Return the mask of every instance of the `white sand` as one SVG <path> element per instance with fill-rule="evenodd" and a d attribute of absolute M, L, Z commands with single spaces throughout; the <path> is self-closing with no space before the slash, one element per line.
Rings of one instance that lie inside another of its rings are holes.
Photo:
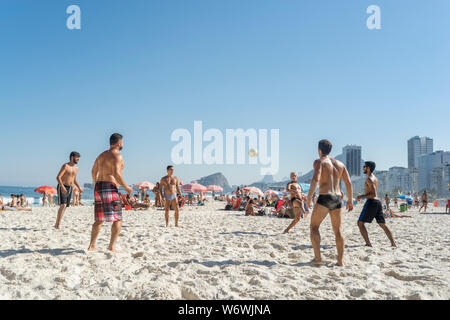
<path fill-rule="evenodd" d="M 99 252 L 87 254 L 94 207 L 68 208 L 59 231 L 53 229 L 57 208 L 34 208 L 32 212 L 0 212 L 0 298 L 7 299 L 284 299 L 450 299 L 450 215 L 438 214 L 419 215 L 414 211 L 408 211 L 413 219 L 389 219 L 387 224 L 400 247 L 392 250 L 384 233 L 375 222 L 367 227 L 374 248 L 364 247 L 356 222 L 361 210 L 360 205 L 353 213 L 344 213 L 343 226 L 346 241 L 345 268 L 335 266 L 336 250 L 328 217 L 321 226 L 322 242 L 322 255 L 327 264 L 316 268 L 308 263 L 313 257 L 309 236 L 309 218 L 301 220 L 288 236 L 281 233 L 291 220 L 268 217 L 246 217 L 240 212 L 219 211 L 225 205 L 221 202 L 202 207 L 183 208 L 180 222 L 184 229 L 173 228 L 173 213 L 171 213 L 171 228 L 164 228 L 164 211 L 124 211 L 124 224 L 117 248 L 122 252 L 114 255 L 106 250 L 110 234 L 110 224 L 105 224 L 100 234 L 98 244 Z"/>

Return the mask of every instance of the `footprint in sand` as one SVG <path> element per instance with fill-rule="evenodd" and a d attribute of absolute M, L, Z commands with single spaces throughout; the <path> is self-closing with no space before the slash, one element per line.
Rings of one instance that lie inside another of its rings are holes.
<path fill-rule="evenodd" d="M 404 281 L 408 281 L 425 280 L 430 280 L 428 276 L 412 276 L 402 275 L 394 271 L 388 271 L 390 272 L 386 272 L 385 275 L 391 276 L 398 280 Z"/>

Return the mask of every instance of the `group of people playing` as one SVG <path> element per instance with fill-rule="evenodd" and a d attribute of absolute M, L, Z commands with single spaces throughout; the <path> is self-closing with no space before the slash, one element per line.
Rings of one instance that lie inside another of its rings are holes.
<path fill-rule="evenodd" d="M 311 211 L 310 228 L 310 237 L 314 254 L 313 264 L 322 264 L 320 245 L 321 238 L 319 228 L 326 216 L 330 215 L 333 232 L 335 236 L 337 252 L 337 265 L 344 266 L 344 239 L 342 231 L 342 221 L 343 193 L 340 188 L 340 181 L 344 182 L 347 195 L 345 207 L 348 211 L 353 211 L 353 189 L 348 171 L 343 163 L 329 156 L 333 146 L 329 140 L 321 140 L 318 144 L 318 150 L 319 158 L 313 162 L 314 173 L 311 182 L 309 192 L 305 195 L 297 181 L 297 173 L 291 173 L 291 181 L 287 184 L 286 189 L 290 197 L 289 201 L 294 211 L 294 219 L 283 232 L 288 233 L 301 218 L 306 218 Z M 91 172 L 95 188 L 94 222 L 92 226 L 90 243 L 87 251 L 97 250 L 96 241 L 102 226 L 104 222 L 112 222 L 110 242 L 108 248 L 111 252 L 116 252 L 116 245 L 122 224 L 122 203 L 118 188 L 122 186 L 128 195 L 132 195 L 133 189 L 128 186 L 122 176 L 124 161 L 120 152 L 123 147 L 123 136 L 115 132 L 110 138 L 110 148 L 99 155 L 95 161 Z M 397 247 L 392 235 L 386 224 L 381 202 L 378 197 L 378 180 L 374 174 L 375 163 L 371 161 L 366 161 L 364 167 L 364 173 L 367 177 L 364 187 L 365 193 L 356 197 L 356 201 L 367 199 L 359 217 L 357 223 L 366 246 L 372 246 L 364 223 L 370 223 L 375 219 L 388 238 L 392 247 Z M 60 207 L 55 228 L 59 228 L 60 222 L 65 210 L 70 204 L 70 194 L 75 184 L 83 192 L 76 179 L 78 169 L 77 164 L 81 155 L 73 151 L 70 156 L 70 162 L 64 164 L 57 178 L 58 182 L 58 191 Z M 164 205 L 166 227 L 169 227 L 169 208 L 173 208 L 175 212 L 175 227 L 179 227 L 179 204 L 178 200 L 181 196 L 180 181 L 174 174 L 174 167 L 170 165 L 166 168 L 168 174 L 161 178 L 158 186 L 161 196 L 160 200 Z M 249 208 L 255 203 L 250 198 L 246 206 L 248 213 L 252 212 Z M 318 196 L 313 207 L 313 198 L 318 188 Z"/>
<path fill-rule="evenodd" d="M 405 203 L 408 209 L 409 208 L 413 207 L 415 208 L 419 208 L 419 214 L 422 209 L 424 209 L 424 213 L 426 212 L 428 205 L 429 200 L 428 199 L 428 195 L 426 190 L 424 190 L 421 196 L 421 201 L 419 201 L 419 197 L 417 193 L 413 195 L 409 192 L 406 199 L 405 198 Z M 387 210 L 390 210 L 390 204 L 391 200 L 387 193 L 386 195 L 385 193 L 384 202 L 385 200 L 385 206 Z M 394 200 L 394 207 L 398 209 L 398 198 L 394 196 L 393 202 Z"/>

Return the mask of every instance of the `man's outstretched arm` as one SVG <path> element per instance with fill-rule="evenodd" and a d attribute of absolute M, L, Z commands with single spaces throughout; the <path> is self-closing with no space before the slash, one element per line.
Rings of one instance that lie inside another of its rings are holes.
<path fill-rule="evenodd" d="M 344 171 L 342 175 L 342 179 L 344 182 L 346 188 L 348 200 L 347 204 L 347 208 L 350 212 L 353 208 L 353 190 L 352 185 L 349 174 L 346 168 L 347 167 L 344 167 Z"/>
<path fill-rule="evenodd" d="M 122 157 L 123 156 L 119 155 L 115 157 L 114 170 L 114 177 L 117 182 L 123 187 L 128 194 L 131 194 L 133 190 L 127 185 L 122 176 L 121 173 L 122 165 L 121 167 Z"/>
<path fill-rule="evenodd" d="M 94 163 L 93 167 L 91 171 L 92 179 L 94 185 L 95 185 L 97 181 L 98 171 L 98 158 L 97 158 Z"/>
<path fill-rule="evenodd" d="M 313 163 L 314 173 L 310 184 L 310 188 L 307 197 L 306 204 L 307 208 L 309 208 L 311 203 L 312 196 L 316 191 L 317 186 L 320 178 L 321 172 L 321 167 L 320 160 L 315 160 L 314 165 Z"/>
<path fill-rule="evenodd" d="M 64 194 L 68 192 L 67 191 L 62 181 L 62 177 L 64 174 L 66 170 L 66 164 L 64 164 L 61 168 L 56 178 L 57 181 L 61 189 Z"/>

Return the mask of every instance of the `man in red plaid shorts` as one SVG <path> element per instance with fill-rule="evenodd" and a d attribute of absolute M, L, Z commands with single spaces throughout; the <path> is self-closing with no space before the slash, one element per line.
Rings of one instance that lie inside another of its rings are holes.
<path fill-rule="evenodd" d="M 93 251 L 97 250 L 96 245 L 96 240 L 101 229 L 103 222 L 113 222 L 111 229 L 111 238 L 108 250 L 115 252 L 117 251 L 115 246 L 122 226 L 122 208 L 120 195 L 118 191 L 118 185 L 122 186 L 129 195 L 133 190 L 125 182 L 122 176 L 124 165 L 124 161 L 122 156 L 119 152 L 123 147 L 123 138 L 121 134 L 116 133 L 110 136 L 110 149 L 100 154 L 95 161 L 92 171 L 92 176 L 95 187 L 94 196 L 95 194 L 95 221 L 92 227 L 91 240 L 88 251 Z"/>

